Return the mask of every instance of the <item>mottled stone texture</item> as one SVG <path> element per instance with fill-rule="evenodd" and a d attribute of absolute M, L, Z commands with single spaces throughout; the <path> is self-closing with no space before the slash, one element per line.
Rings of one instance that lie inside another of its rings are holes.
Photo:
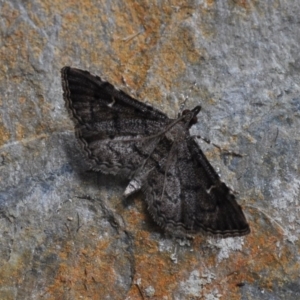
<path fill-rule="evenodd" d="M 236 0 L 160 1 L 42 1 L 0 0 L 0 217 L 0 299 L 264 299 L 296 299 L 300 294 L 299 274 L 300 190 L 299 168 L 300 88 L 300 2 L 279 0 L 253 1 Z M 220 240 L 199 235 L 192 241 L 178 241 L 166 238 L 150 219 L 140 193 L 124 201 L 121 196 L 127 183 L 113 177 L 89 172 L 74 137 L 73 126 L 64 107 L 60 79 L 60 68 L 66 65 L 82 68 L 103 76 L 132 95 L 161 109 L 171 117 L 175 117 L 183 104 L 190 109 L 200 104 L 203 109 L 199 116 L 199 123 L 190 131 L 209 138 L 223 147 L 244 154 L 242 158 L 223 155 L 215 148 L 201 144 L 213 165 L 220 170 L 223 180 L 239 192 L 238 197 L 252 228 L 250 236 Z"/>

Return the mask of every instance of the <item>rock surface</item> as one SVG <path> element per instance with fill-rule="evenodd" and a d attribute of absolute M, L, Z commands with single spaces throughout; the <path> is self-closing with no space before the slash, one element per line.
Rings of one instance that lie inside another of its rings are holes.
<path fill-rule="evenodd" d="M 4 1 L 0 2 L 0 236 L 0 299 L 241 299 L 296 299 L 300 294 L 299 274 L 300 228 L 299 180 L 300 72 L 300 1 L 201 0 L 197 1 L 38 1 Z M 206 144 L 200 143 L 213 166 L 219 169 L 223 180 L 239 192 L 238 197 L 252 228 L 251 234 L 242 238 L 220 239 L 199 235 L 192 241 L 179 241 L 166 238 L 147 213 L 142 194 L 123 201 L 121 196 L 127 183 L 114 177 L 89 172 L 74 136 L 73 125 L 64 107 L 60 79 L 60 69 L 66 65 L 85 69 L 104 78 L 133 96 L 162 110 L 174 118 L 182 107 L 202 106 L 198 124 L 191 129 L 192 133 L 206 137 L 225 148 L 245 155 L 241 158 L 229 156 Z"/>

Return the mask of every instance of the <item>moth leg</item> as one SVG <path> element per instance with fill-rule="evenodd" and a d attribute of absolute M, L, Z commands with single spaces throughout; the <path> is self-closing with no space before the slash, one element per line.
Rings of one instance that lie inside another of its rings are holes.
<path fill-rule="evenodd" d="M 156 138 L 156 140 L 152 146 L 152 148 L 147 157 L 143 162 L 141 166 L 135 171 L 130 181 L 123 194 L 123 196 L 127 197 L 131 195 L 141 189 L 143 182 L 143 180 L 147 177 L 149 172 L 153 170 L 153 169 L 149 170 L 146 172 L 142 172 L 146 164 L 158 145 L 161 140 L 161 136 L 163 135 L 164 131 L 156 135 L 144 138 L 139 139 L 141 140 L 152 139 Z M 164 187 L 162 193 L 161 199 L 163 197 L 164 191 Z M 168 156 L 168 162 L 170 156 L 171 151 L 170 151 Z M 170 162 L 166 163 L 170 164 Z M 172 148 L 170 149 L 173 149 L 173 145 Z M 135 140 L 138 141 L 138 139 Z M 130 141 L 132 140 L 127 140 Z M 167 173 L 167 168 L 166 171 Z"/>
<path fill-rule="evenodd" d="M 164 181 L 161 195 L 160 200 L 161 201 L 162 201 L 165 190 L 166 180 L 168 171 L 171 164 L 172 154 L 174 150 L 177 145 L 178 144 L 174 142 L 171 147 L 170 151 L 169 151 L 166 163 L 164 178 Z"/>
<path fill-rule="evenodd" d="M 191 136 L 191 138 L 195 138 L 200 139 L 209 144 L 217 148 L 218 150 L 226 155 L 229 155 L 237 157 L 242 157 L 246 155 L 238 153 L 237 153 L 233 151 L 223 148 L 220 146 L 212 142 L 207 138 L 203 137 L 199 135 L 194 135 L 196 136 Z"/>
<path fill-rule="evenodd" d="M 152 149 L 150 153 L 149 153 L 147 157 L 142 164 L 135 172 L 133 175 L 133 176 L 125 190 L 123 194 L 123 196 L 127 197 L 132 194 L 141 189 L 142 185 L 142 183 L 144 179 L 152 169 L 149 171 L 145 172 L 141 172 L 144 168 L 147 162 L 155 150 L 157 145 L 160 141 L 162 139 L 158 138 L 152 147 Z"/>

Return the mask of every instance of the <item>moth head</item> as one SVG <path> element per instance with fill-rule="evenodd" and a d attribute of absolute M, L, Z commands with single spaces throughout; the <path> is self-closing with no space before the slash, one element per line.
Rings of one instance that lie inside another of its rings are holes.
<path fill-rule="evenodd" d="M 197 116 L 201 109 L 201 106 L 196 106 L 194 109 L 190 110 L 189 109 L 183 110 L 182 115 L 184 118 L 183 119 L 185 123 L 188 123 L 189 127 L 197 123 Z"/>

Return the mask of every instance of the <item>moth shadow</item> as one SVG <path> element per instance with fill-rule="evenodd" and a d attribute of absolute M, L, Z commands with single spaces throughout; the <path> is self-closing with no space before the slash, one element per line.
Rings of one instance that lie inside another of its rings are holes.
<path fill-rule="evenodd" d="M 154 220 L 151 216 L 149 211 L 148 210 L 147 204 L 145 200 L 145 196 L 141 190 L 138 191 L 126 197 L 122 195 L 121 203 L 122 201 L 122 206 L 124 209 L 128 209 L 132 206 L 136 207 L 139 212 L 143 214 L 143 216 L 142 220 L 140 224 L 140 230 L 146 231 L 151 234 L 158 234 L 162 236 L 166 236 L 163 230 Z"/>
<path fill-rule="evenodd" d="M 144 216 L 143 220 L 141 223 L 141 229 L 149 232 L 150 233 L 163 234 L 163 230 L 155 223 L 148 210 L 144 195 L 142 191 L 138 191 L 126 197 L 123 194 L 130 180 L 122 178 L 118 176 L 103 173 L 91 170 L 88 161 L 84 155 L 80 146 L 74 138 L 70 134 L 64 141 L 63 146 L 68 162 L 68 164 L 76 175 L 78 181 L 83 183 L 82 186 L 85 191 L 95 191 L 99 190 L 99 196 L 104 189 L 110 198 L 111 197 L 115 196 L 119 198 L 119 204 L 120 210 L 129 210 L 133 206 L 137 207 Z"/>

